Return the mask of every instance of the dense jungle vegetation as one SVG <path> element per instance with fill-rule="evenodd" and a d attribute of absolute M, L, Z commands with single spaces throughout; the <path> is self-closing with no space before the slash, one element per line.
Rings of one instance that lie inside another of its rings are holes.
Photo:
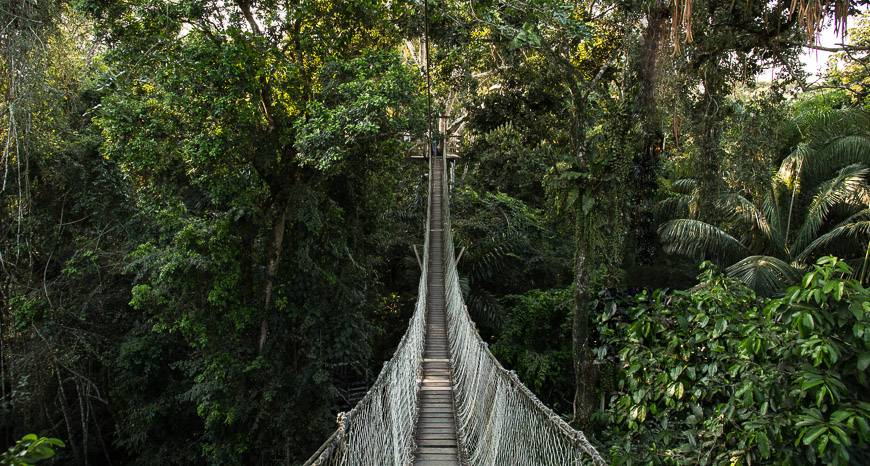
<path fill-rule="evenodd" d="M 334 429 L 336 413 L 348 409 L 392 354 L 413 309 L 419 272 L 412 245 L 422 243 L 427 174 L 418 160 L 429 114 L 424 71 L 429 66 L 435 123 L 458 151 L 452 212 L 466 302 L 495 354 L 550 406 L 583 431 L 613 464 L 870 464 L 870 14 L 861 0 L 581 0 L 428 0 L 428 27 L 422 0 L 0 0 L 0 145 L 0 453 L 0 464 L 301 464 Z M 809 77 L 799 59 L 805 51 L 834 51 L 822 78 Z M 824 28 L 836 31 L 837 45 L 814 41 Z M 428 58 L 421 39 L 426 28 L 432 41 Z"/>

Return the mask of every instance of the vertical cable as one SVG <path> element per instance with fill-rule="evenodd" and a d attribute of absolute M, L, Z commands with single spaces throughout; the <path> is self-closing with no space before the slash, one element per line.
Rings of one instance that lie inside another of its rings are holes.
<path fill-rule="evenodd" d="M 434 154 L 432 120 L 432 107 L 431 84 L 429 48 L 429 28 L 428 5 L 428 0 L 424 0 L 424 43 L 425 65 L 427 104 L 427 138 L 428 152 L 430 157 Z"/>

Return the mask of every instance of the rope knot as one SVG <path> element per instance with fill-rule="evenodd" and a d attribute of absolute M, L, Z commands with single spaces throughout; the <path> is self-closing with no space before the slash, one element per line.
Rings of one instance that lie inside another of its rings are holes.
<path fill-rule="evenodd" d="M 336 422 L 338 426 L 338 430 L 342 432 L 344 432 L 345 431 L 347 415 L 345 412 L 339 412 L 336 419 Z"/>

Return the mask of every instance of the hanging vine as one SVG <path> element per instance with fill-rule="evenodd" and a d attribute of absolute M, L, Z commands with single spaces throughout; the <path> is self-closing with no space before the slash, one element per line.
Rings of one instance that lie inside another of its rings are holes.
<path fill-rule="evenodd" d="M 850 6 L 849 0 L 792 0 L 789 9 L 789 16 L 797 15 L 797 20 L 806 34 L 807 39 L 810 44 L 816 43 L 826 17 L 833 9 L 835 36 L 844 37 L 847 31 L 847 18 Z M 681 52 L 683 43 L 693 43 L 693 8 L 694 0 L 673 0 L 671 7 L 672 20 L 671 25 L 670 38 L 676 54 Z"/>

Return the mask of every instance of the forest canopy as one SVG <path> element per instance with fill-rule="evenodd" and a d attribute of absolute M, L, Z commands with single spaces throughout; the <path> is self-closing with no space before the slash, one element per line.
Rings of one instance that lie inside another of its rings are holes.
<path fill-rule="evenodd" d="M 357 403 L 395 349 L 414 310 L 420 273 L 415 246 L 423 241 L 429 173 L 419 160 L 431 139 L 458 159 L 450 173 L 452 222 L 465 303 L 495 356 L 547 405 L 588 437 L 609 464 L 870 464 L 870 15 L 865 1 L 565 0 L 130 0 L 8 0 L 0 9 L 0 464 L 302 464 L 335 429 L 336 415 Z M 832 53 L 818 76 L 807 72 L 801 57 L 814 50 Z M 819 41 L 832 31 L 836 43 Z"/>

